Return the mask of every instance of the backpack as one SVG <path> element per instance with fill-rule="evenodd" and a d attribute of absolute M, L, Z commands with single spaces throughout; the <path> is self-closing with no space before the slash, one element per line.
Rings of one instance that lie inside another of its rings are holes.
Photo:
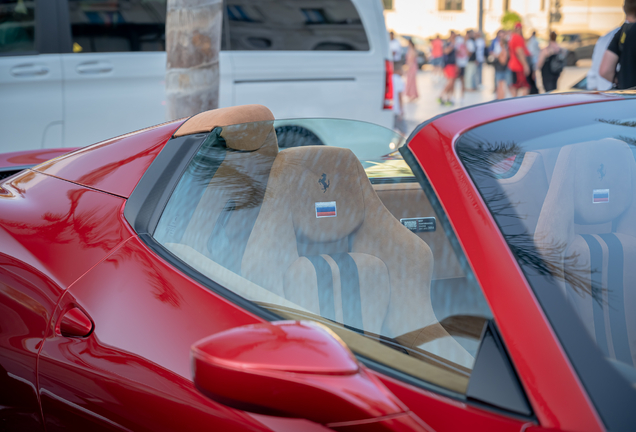
<path fill-rule="evenodd" d="M 549 67 L 551 73 L 555 75 L 560 75 L 566 65 L 567 51 L 562 49 L 556 54 L 550 56 Z"/>

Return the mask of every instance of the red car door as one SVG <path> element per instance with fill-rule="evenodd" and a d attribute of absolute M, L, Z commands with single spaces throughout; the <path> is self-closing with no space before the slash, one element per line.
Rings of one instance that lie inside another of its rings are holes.
<path fill-rule="evenodd" d="M 248 415 L 211 401 L 195 389 L 190 376 L 189 346 L 199 339 L 231 327 L 255 322 L 259 320 L 185 277 L 159 259 L 135 236 L 125 243 L 96 266 L 69 289 L 55 311 L 39 360 L 40 394 L 47 430 L 147 430 L 151 431 L 198 430 L 204 425 L 213 430 L 227 430 L 264 431 L 268 429 Z M 91 321 L 93 329 L 86 337 L 61 333 L 60 323 L 67 312 L 77 307 Z"/>
<path fill-rule="evenodd" d="M 0 188 L 0 324 L 1 331 L 0 346 L 0 399 L 2 425 L 10 430 L 37 430 L 43 428 L 37 393 L 37 355 L 42 346 L 42 340 L 57 303 L 66 288 L 107 254 L 109 250 L 129 236 L 129 231 L 115 223 L 117 211 L 123 203 L 122 199 L 31 171 L 25 171 L 5 181 Z"/>

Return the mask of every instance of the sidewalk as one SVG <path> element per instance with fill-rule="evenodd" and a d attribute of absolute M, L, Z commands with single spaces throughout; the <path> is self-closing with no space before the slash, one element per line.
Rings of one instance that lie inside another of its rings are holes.
<path fill-rule="evenodd" d="M 466 92 L 462 101 L 458 100 L 459 82 L 456 83 L 455 106 L 442 106 L 436 101 L 446 81 L 434 76 L 433 71 L 428 69 L 418 72 L 417 79 L 419 98 L 413 102 L 404 102 L 405 118 L 409 134 L 416 126 L 432 117 L 458 108 L 490 101 L 495 99 L 494 88 L 494 68 L 485 64 L 483 72 L 483 82 L 482 89 L 478 91 Z M 585 76 L 591 64 L 591 60 L 580 60 L 577 66 L 565 68 L 559 80 L 558 85 L 558 90 L 566 90 L 579 81 Z M 538 86 L 542 88 L 539 78 Z"/>

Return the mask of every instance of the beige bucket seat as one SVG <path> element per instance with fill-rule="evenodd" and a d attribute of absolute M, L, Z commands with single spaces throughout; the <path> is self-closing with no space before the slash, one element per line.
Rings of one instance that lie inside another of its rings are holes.
<path fill-rule="evenodd" d="M 635 365 L 636 355 L 636 202 L 636 165 L 632 152 L 625 142 L 614 139 L 596 141 L 564 146 L 559 153 L 546 198 L 540 214 L 535 235 L 535 241 L 552 273 L 556 275 L 568 299 L 582 319 L 583 323 L 606 357 L 631 365 Z"/>
<path fill-rule="evenodd" d="M 244 277 L 314 313 L 356 329 L 392 336 L 400 335 L 436 322 L 430 303 L 430 285 L 433 268 L 433 256 L 427 244 L 399 223 L 383 205 L 373 189 L 360 163 L 350 150 L 332 147 L 308 146 L 281 151 L 273 164 L 263 203 L 242 260 L 241 271 Z"/>
<path fill-rule="evenodd" d="M 246 105 L 209 111 L 193 117 L 183 124 L 174 136 L 186 135 L 217 130 L 207 138 L 214 141 L 212 145 L 204 146 L 207 150 L 197 155 L 201 163 L 192 163 L 189 169 L 194 170 L 193 175 L 208 179 L 212 176 L 179 243 L 190 247 L 210 259 L 235 273 L 239 274 L 244 251 L 252 229 L 261 207 L 271 167 L 278 153 L 277 137 L 273 126 L 274 117 L 267 107 L 257 105 Z"/>

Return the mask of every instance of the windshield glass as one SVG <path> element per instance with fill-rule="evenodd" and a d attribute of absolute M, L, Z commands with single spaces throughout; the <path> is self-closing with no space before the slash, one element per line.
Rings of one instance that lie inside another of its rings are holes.
<path fill-rule="evenodd" d="M 328 325 L 357 355 L 460 394 L 466 393 L 483 329 L 492 314 L 432 190 L 424 191 L 397 150 L 404 142 L 403 136 L 379 126 L 350 120 L 300 119 L 217 127 L 206 136 L 172 192 L 152 237 L 175 257 L 211 281 L 210 286 L 221 287 L 285 319 L 309 319 Z"/>
<path fill-rule="evenodd" d="M 617 398 L 624 406 L 635 406 L 636 372 L 636 185 L 636 99 L 622 101 L 597 103 L 532 113 L 499 121 L 476 128 L 461 137 L 457 145 L 458 153 L 497 222 L 510 248 L 524 272 L 607 425 L 621 416 L 615 413 Z"/>

